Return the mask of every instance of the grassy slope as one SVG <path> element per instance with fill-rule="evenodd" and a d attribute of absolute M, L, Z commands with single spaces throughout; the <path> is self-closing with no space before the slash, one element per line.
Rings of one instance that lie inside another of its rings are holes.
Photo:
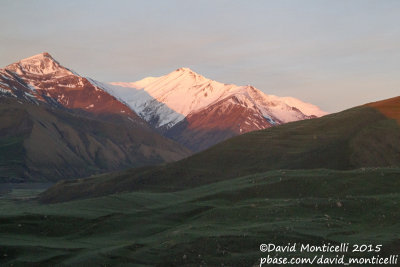
<path fill-rule="evenodd" d="M 0 180 L 4 182 L 11 181 L 15 181 L 24 176 L 24 151 L 23 142 L 24 138 L 20 136 L 15 136 L 17 137 L 12 137 L 2 138 L 0 142 Z"/>
<path fill-rule="evenodd" d="M 132 167 L 154 164 L 181 159 L 189 154 L 188 150 L 144 127 L 132 124 L 124 124 L 118 121 L 114 123 L 88 118 L 70 113 L 26 103 L 21 104 L 14 100 L 2 98 L 0 108 L 0 181 L 23 181 L 48 180 L 55 181 L 61 178 L 73 178 L 86 176 L 96 173 Z"/>
<path fill-rule="evenodd" d="M 339 242 L 384 244 L 384 254 L 392 253 L 399 250 L 400 216 L 399 204 L 400 168 L 379 168 L 348 171 L 319 170 L 287 171 L 274 171 L 233 179 L 178 192 L 163 193 L 137 192 L 112 195 L 95 199 L 82 200 L 50 205 L 42 205 L 32 201 L 22 201 L 17 195 L 24 196 L 23 192 L 16 191 L 0 200 L 0 264 L 12 264 L 24 266 L 38 264 L 44 265 L 65 264 L 69 266 L 101 266 L 106 265 L 131 266 L 174 266 L 178 265 L 193 266 L 205 265 L 218 267 L 223 263 L 229 266 L 252 266 L 264 255 L 258 252 L 259 244 L 272 242 L 283 245 L 289 243 L 298 242 L 318 244 Z"/>
<path fill-rule="evenodd" d="M 26 152 L 24 145 L 24 141 L 32 130 L 33 124 L 27 115 L 29 115 L 24 110 L 16 108 L 7 108 L 0 102 L 0 177 L 0 181 L 8 181 L 17 180 L 25 175 L 26 167 L 24 160 L 24 156 Z"/>
<path fill-rule="evenodd" d="M 205 265 L 252 266 L 264 255 L 259 252 L 260 243 L 274 243 L 282 245 L 295 242 L 316 244 L 342 242 L 384 244 L 384 250 L 380 255 L 397 254 L 400 248 L 400 215 L 399 204 L 400 168 L 373 168 L 378 165 L 386 166 L 399 165 L 399 127 L 394 109 L 399 108 L 398 98 L 388 102 L 392 106 L 389 113 L 384 113 L 385 107 L 363 106 L 319 119 L 294 123 L 237 137 L 189 159 L 155 168 L 147 167 L 85 179 L 60 183 L 43 195 L 42 200 L 66 200 L 77 197 L 106 194 L 117 191 L 121 193 L 95 198 L 45 205 L 32 200 L 26 201 L 14 196 L 25 194 L 15 191 L 0 200 L 0 264 L 29 265 L 47 265 L 64 264 L 70 266 L 116 265 L 121 266 L 194 266 Z M 299 168 L 303 170 L 283 170 L 263 171 L 278 168 Z M 372 166 L 353 170 L 345 169 Z M 342 170 L 321 169 L 321 167 Z"/>
<path fill-rule="evenodd" d="M 311 169 L 318 168 L 339 169 L 343 170 L 363 167 L 394 166 L 400 166 L 400 126 L 396 119 L 400 118 L 400 97 L 358 107 L 320 118 L 290 123 L 265 130 L 253 132 L 233 138 L 215 146 L 210 149 L 181 161 L 155 168 L 135 169 L 94 178 L 59 184 L 42 194 L 42 200 L 46 202 L 54 202 L 86 197 L 97 196 L 118 192 L 147 189 L 167 191 L 173 191 L 256 173 L 277 169 Z"/>

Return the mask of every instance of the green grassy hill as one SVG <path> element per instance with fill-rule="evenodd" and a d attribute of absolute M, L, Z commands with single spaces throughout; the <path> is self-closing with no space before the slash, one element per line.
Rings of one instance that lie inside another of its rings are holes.
<path fill-rule="evenodd" d="M 108 174 L 88 179 L 64 182 L 59 183 L 41 195 L 41 201 L 46 202 L 67 201 L 73 199 L 105 195 L 118 192 L 142 190 L 175 191 L 270 170 L 283 169 L 311 169 L 322 168 L 342 170 L 347 170 L 365 167 L 377 167 L 400 166 L 400 97 L 361 106 L 320 118 L 290 123 L 260 131 L 253 132 L 230 139 L 203 152 L 178 162 L 152 168 L 132 169 L 124 172 Z"/>
<path fill-rule="evenodd" d="M 400 200 L 400 168 L 368 168 L 359 170 L 339 171 L 320 169 L 311 170 L 273 171 L 232 179 L 177 192 L 139 192 L 123 193 L 97 198 L 45 205 L 27 199 L 28 192 L 18 189 L 0 198 L 0 266 L 98 266 L 253 266 L 258 264 L 261 257 L 266 257 L 266 253 L 259 252 L 260 243 L 274 243 L 280 245 L 294 242 L 315 244 L 349 242 L 353 244 L 383 244 L 382 256 L 398 253 L 400 246 L 400 211 L 398 207 Z M 324 256 L 336 256 L 324 252 Z"/>
<path fill-rule="evenodd" d="M 380 257 L 398 254 L 400 247 L 400 198 L 399 117 L 400 97 L 359 107 L 318 119 L 293 123 L 233 138 L 204 152 L 178 162 L 156 167 L 145 167 L 106 174 L 91 178 L 60 182 L 46 191 L 16 189 L 4 191 L 0 198 L 0 265 L 29 266 L 201 266 L 258 266 L 260 259 L 268 254 L 259 252 L 260 243 L 271 243 L 282 245 L 293 242 L 318 245 L 343 243 L 383 245 Z M 279 253 L 279 255 L 310 257 L 321 254 L 306 253 Z M 346 257 L 366 256 L 366 254 L 346 253 Z M 335 254 L 323 253 L 327 257 L 335 258 Z M 34 198 L 39 193 L 39 199 Z"/>

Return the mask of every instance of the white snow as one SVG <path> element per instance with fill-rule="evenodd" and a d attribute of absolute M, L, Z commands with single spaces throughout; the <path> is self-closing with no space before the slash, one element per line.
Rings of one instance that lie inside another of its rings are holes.
<path fill-rule="evenodd" d="M 5 93 L 12 93 L 10 91 L 2 88 L 0 88 L 0 92 Z"/>
<path fill-rule="evenodd" d="M 226 84 L 211 80 L 204 77 L 187 68 L 181 68 L 164 76 L 158 77 L 149 77 L 136 82 L 113 82 L 107 85 L 105 84 L 98 85 L 106 91 L 120 99 L 126 103 L 137 113 L 143 118 L 148 121 L 156 119 L 156 127 L 167 126 L 171 127 L 182 120 L 190 113 L 196 112 L 225 99 L 233 103 L 232 96 L 237 100 L 239 105 L 252 109 L 266 118 L 273 124 L 304 119 L 311 115 L 320 116 L 327 114 L 317 107 L 294 98 L 288 97 L 283 98 L 272 95 L 267 95 L 261 91 L 251 86 L 239 86 L 232 84 Z"/>
<path fill-rule="evenodd" d="M 291 97 L 281 97 L 280 99 L 288 105 L 294 107 L 298 108 L 304 114 L 309 116 L 314 115 L 318 117 L 320 117 L 328 114 L 327 112 L 323 111 L 318 107 L 312 104 L 304 102 L 298 99 Z"/>
<path fill-rule="evenodd" d="M 36 91 L 36 87 L 33 85 L 29 83 L 27 83 L 28 88 L 32 91 Z"/>
<path fill-rule="evenodd" d="M 9 87 L 9 85 L 2 82 L 0 82 L 0 85 L 7 87 Z"/>
<path fill-rule="evenodd" d="M 20 75 L 26 73 L 38 75 L 48 74 L 52 74 L 58 77 L 75 74 L 76 76 L 76 73 L 62 66 L 47 53 L 41 53 L 28 58 L 23 59 L 16 63 L 7 66 L 6 69 L 14 72 Z"/>
<path fill-rule="evenodd" d="M 9 80 L 10 80 L 10 78 L 6 76 L 10 76 L 8 74 L 6 75 L 0 74 L 2 78 Z"/>
<path fill-rule="evenodd" d="M 6 89 L 0 88 L 0 93 L 7 95 L 10 95 L 16 98 L 17 96 L 12 92 Z"/>
<path fill-rule="evenodd" d="M 106 84 L 87 78 L 96 90 L 102 90 L 114 96 L 127 105 L 145 120 L 157 127 L 171 127 L 185 118 L 189 114 L 198 112 L 216 104 L 221 105 L 222 112 L 226 112 L 236 104 L 244 107 L 261 118 L 265 118 L 272 124 L 277 124 L 309 118 L 312 114 L 318 117 L 327 114 L 315 106 L 291 97 L 280 97 L 266 94 L 251 86 L 239 86 L 232 84 L 221 83 L 204 77 L 187 68 L 180 68 L 166 75 L 159 77 L 148 77 L 135 82 L 117 82 Z M 62 66 L 47 53 L 43 53 L 22 60 L 5 68 L 16 73 L 27 74 L 22 76 L 31 90 L 35 91 L 35 86 L 29 78 L 33 75 L 51 75 L 51 79 L 73 74 L 77 74 Z M 83 86 L 83 78 L 79 77 L 79 84 L 58 84 L 59 86 L 72 88 Z M 92 104 L 85 108 L 93 108 Z M 3 77 L 8 74 L 1 72 Z"/>
<path fill-rule="evenodd" d="M 75 84 L 58 84 L 58 86 L 63 87 L 71 88 L 75 88 L 78 86 Z"/>
<path fill-rule="evenodd" d="M 24 93 L 24 94 L 30 97 L 35 98 L 35 96 L 29 93 L 25 92 Z"/>
<path fill-rule="evenodd" d="M 135 82 L 116 82 L 112 84 L 123 87 L 124 87 L 143 88 L 147 86 L 151 83 L 157 79 L 159 78 L 157 77 L 147 77 L 143 79 Z"/>

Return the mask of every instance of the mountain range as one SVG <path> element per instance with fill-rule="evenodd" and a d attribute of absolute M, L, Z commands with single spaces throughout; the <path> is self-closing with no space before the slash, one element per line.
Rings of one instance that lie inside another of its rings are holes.
<path fill-rule="evenodd" d="M 206 78 L 187 68 L 181 68 L 161 77 L 149 77 L 133 83 L 116 82 L 108 84 L 84 77 L 72 70 L 63 66 L 49 54 L 45 52 L 13 63 L 0 70 L 0 92 L 1 110 L 0 143 L 2 147 L 0 158 L 0 177 L 2 181 L 55 180 L 69 178 L 75 178 L 130 167 L 135 167 L 178 160 L 237 135 L 274 126 L 293 121 L 315 118 L 326 114 L 317 107 L 293 98 L 268 95 L 251 86 L 239 86 L 217 82 Z"/>
<path fill-rule="evenodd" d="M 82 177 L 98 173 L 130 167 L 174 161 L 190 155 L 190 151 L 158 133 L 125 104 L 103 90 L 93 85 L 89 80 L 62 66 L 46 52 L 9 65 L 0 71 L 0 181 L 18 182 L 31 181 L 53 181 L 75 177 Z"/>
<path fill-rule="evenodd" d="M 166 136 L 184 145 L 193 151 L 201 151 L 231 137 L 248 132 L 262 129 L 288 122 L 318 117 L 328 114 L 315 106 L 291 97 L 279 97 L 272 95 L 268 95 L 250 85 L 246 86 L 239 86 L 232 84 L 225 84 L 206 78 L 187 68 L 180 68 L 162 77 L 148 77 L 136 82 L 114 82 L 109 86 L 102 86 L 106 91 L 125 102 L 141 117 Z"/>

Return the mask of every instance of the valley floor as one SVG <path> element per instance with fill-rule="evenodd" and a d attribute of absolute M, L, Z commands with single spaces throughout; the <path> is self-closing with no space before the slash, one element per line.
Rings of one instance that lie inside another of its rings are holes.
<path fill-rule="evenodd" d="M 382 256 L 399 253 L 400 245 L 400 168 L 377 168 L 349 171 L 315 170 L 273 171 L 171 193 L 138 192 L 118 194 L 97 198 L 47 205 L 40 204 L 32 197 L 42 189 L 14 188 L 0 196 L 0 265 L 9 266 L 158 266 L 258 266 L 261 257 L 266 257 L 267 253 L 260 253 L 259 246 L 263 243 L 285 244 L 294 242 L 315 244 L 348 242 L 352 244 L 383 244 Z"/>

